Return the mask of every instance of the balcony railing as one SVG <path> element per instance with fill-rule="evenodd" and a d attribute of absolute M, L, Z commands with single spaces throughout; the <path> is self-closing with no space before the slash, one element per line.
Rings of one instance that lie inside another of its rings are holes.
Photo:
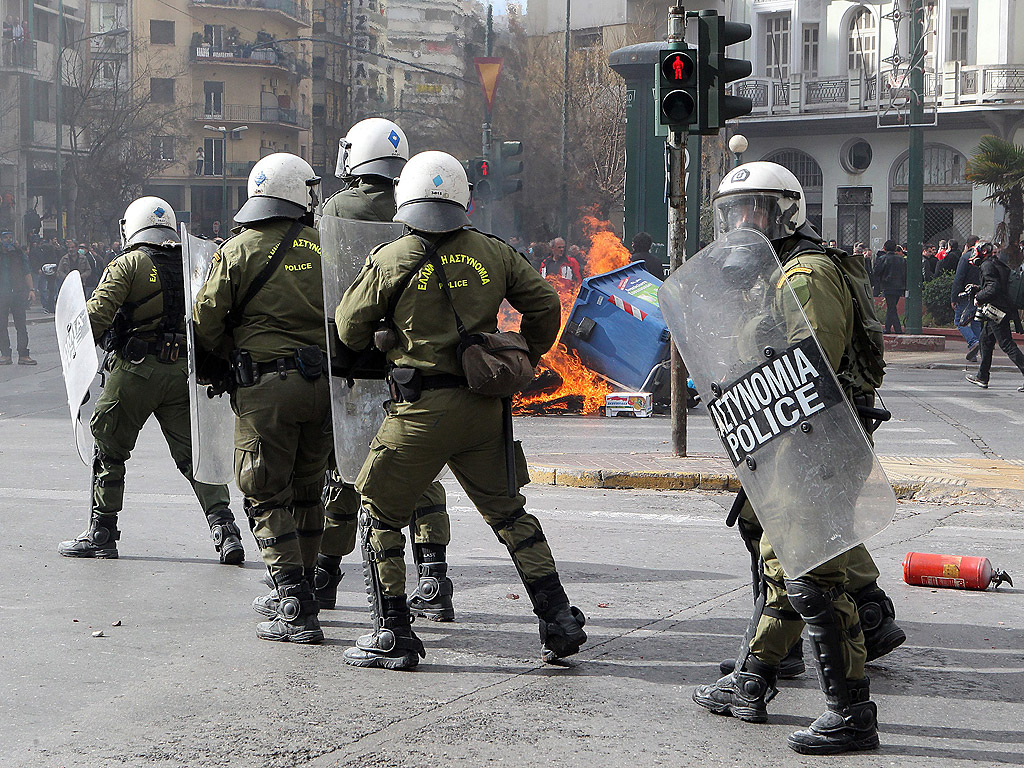
<path fill-rule="evenodd" d="M 841 113 L 884 110 L 894 103 L 903 108 L 912 95 L 903 71 L 893 74 L 883 73 L 881 77 L 851 73 L 850 77 L 807 78 L 797 73 L 784 80 L 755 77 L 739 81 L 732 86 L 732 93 L 752 99 L 754 116 L 767 115 Z M 939 73 L 925 72 L 924 105 L 929 109 L 967 104 L 1002 103 L 1024 103 L 1024 64 L 984 65 L 964 65 L 948 62 Z"/>
<path fill-rule="evenodd" d="M 310 115 L 300 113 L 295 109 L 290 109 L 279 107 L 263 107 L 256 105 L 224 105 L 218 110 L 207 109 L 205 104 L 194 104 L 192 108 L 192 117 L 196 120 L 223 120 L 231 122 L 248 123 L 278 123 L 296 127 L 300 129 L 310 129 Z"/>
<path fill-rule="evenodd" d="M 226 171 L 226 176 L 230 178 L 243 177 L 248 177 L 249 173 L 257 161 L 244 161 L 240 162 L 228 162 L 222 166 L 222 162 L 206 163 L 205 162 L 203 172 L 198 178 L 221 178 L 222 174 L 222 169 Z"/>
<path fill-rule="evenodd" d="M 250 45 L 242 45 L 230 47 L 218 48 L 208 45 L 202 45 L 190 48 L 191 59 L 196 62 L 242 64 L 279 67 L 302 77 L 307 77 L 310 72 L 309 65 L 290 51 L 278 51 L 271 48 L 254 48 Z"/>
<path fill-rule="evenodd" d="M 23 72 L 28 73 L 37 71 L 37 41 L 33 40 L 16 43 L 12 40 L 3 39 L 0 61 L 0 71 L 9 72 Z"/>
<path fill-rule="evenodd" d="M 192 0 L 192 5 L 262 10 L 269 10 L 278 11 L 299 21 L 306 26 L 311 24 L 311 14 L 308 4 L 295 2 L 295 0 Z"/>

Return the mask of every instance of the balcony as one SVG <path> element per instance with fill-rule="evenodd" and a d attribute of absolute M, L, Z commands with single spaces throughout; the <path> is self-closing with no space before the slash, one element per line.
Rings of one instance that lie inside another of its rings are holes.
<path fill-rule="evenodd" d="M 201 63 L 240 65 L 250 65 L 281 68 L 301 78 L 310 76 L 310 65 L 290 51 L 267 48 L 254 49 L 252 45 L 242 45 L 230 47 L 218 48 L 208 45 L 190 47 L 190 57 L 193 62 Z"/>
<path fill-rule="evenodd" d="M 297 21 L 303 26 L 311 26 L 311 15 L 309 7 L 306 3 L 299 3 L 294 0 L 192 0 L 192 6 L 239 9 L 241 10 L 276 11 Z"/>
<path fill-rule="evenodd" d="M 0 72 L 11 73 L 34 73 L 38 72 L 37 53 L 37 41 L 33 40 L 16 44 L 12 40 L 4 39 L 2 43 L 2 57 L 0 57 Z"/>
<path fill-rule="evenodd" d="M 784 80 L 755 77 L 736 82 L 731 89 L 732 94 L 750 98 L 753 103 L 752 116 L 848 113 L 885 110 L 895 103 L 903 110 L 911 95 L 902 71 L 892 74 L 883 72 L 880 78 L 853 73 L 848 77 L 820 78 L 806 78 L 797 73 Z M 925 72 L 924 102 L 926 110 L 955 106 L 1024 102 L 1024 65 L 963 65 L 954 62 L 946 64 L 941 73 Z"/>
<path fill-rule="evenodd" d="M 239 123 L 272 123 L 281 124 L 305 130 L 310 128 L 310 115 L 299 113 L 296 109 L 288 109 L 280 107 L 261 107 L 257 105 L 224 105 L 219 112 L 207 110 L 205 104 L 194 104 L 192 108 L 192 119 L 201 121 L 220 120 Z"/>

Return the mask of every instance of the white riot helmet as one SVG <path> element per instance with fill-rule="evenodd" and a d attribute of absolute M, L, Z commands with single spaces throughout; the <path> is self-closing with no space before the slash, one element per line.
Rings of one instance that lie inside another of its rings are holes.
<path fill-rule="evenodd" d="M 128 205 L 120 222 L 123 248 L 138 244 L 161 245 L 168 241 L 179 242 L 176 219 L 172 207 L 163 199 L 153 196 L 148 196 L 137 199 Z"/>
<path fill-rule="evenodd" d="M 407 225 L 413 229 L 430 233 L 441 233 L 457 230 L 471 223 L 466 213 L 470 203 L 471 188 L 464 168 L 455 157 L 441 151 L 425 151 L 417 154 L 410 159 L 396 181 L 395 191 L 396 213 L 393 220 Z"/>
<path fill-rule="evenodd" d="M 806 221 L 806 202 L 800 183 L 791 171 L 775 163 L 758 161 L 743 164 L 729 172 L 721 183 L 713 199 L 715 233 L 716 239 L 739 227 L 761 231 L 771 241 L 784 239 L 794 234 Z"/>
<path fill-rule="evenodd" d="M 234 220 L 241 225 L 274 218 L 302 219 L 313 214 L 319 204 L 319 179 L 308 162 L 296 155 L 289 153 L 274 153 L 258 161 L 251 170 L 248 179 L 248 198 L 235 215 Z"/>
<path fill-rule="evenodd" d="M 377 175 L 392 179 L 398 177 L 409 158 L 409 147 L 407 138 L 403 130 L 394 122 L 381 118 L 367 118 L 352 126 L 345 137 L 339 141 L 339 151 L 335 175 L 340 178 L 358 175 Z"/>

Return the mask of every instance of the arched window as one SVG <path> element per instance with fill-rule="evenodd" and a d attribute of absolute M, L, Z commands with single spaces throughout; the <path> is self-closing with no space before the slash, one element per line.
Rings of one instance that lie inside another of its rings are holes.
<path fill-rule="evenodd" d="M 924 186 L 943 186 L 947 187 L 960 186 L 969 189 L 970 185 L 964 178 L 966 159 L 964 155 L 952 148 L 938 144 L 926 146 L 923 153 L 924 165 Z M 896 187 L 904 187 L 908 186 L 909 158 L 905 156 L 895 169 L 892 178 L 892 185 Z"/>
<path fill-rule="evenodd" d="M 791 149 L 778 151 L 766 157 L 765 161 L 776 163 L 790 170 L 797 178 L 806 191 L 815 189 L 820 191 L 823 185 L 823 174 L 820 166 L 812 156 L 799 150 Z"/>
<path fill-rule="evenodd" d="M 848 44 L 848 69 L 852 72 L 860 70 L 867 74 L 875 73 L 877 50 L 877 32 L 874 16 L 866 7 L 860 6 L 850 17 L 847 40 Z"/>

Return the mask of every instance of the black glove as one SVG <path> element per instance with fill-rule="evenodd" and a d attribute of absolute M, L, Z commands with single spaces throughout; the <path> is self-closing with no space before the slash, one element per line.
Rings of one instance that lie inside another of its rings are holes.
<path fill-rule="evenodd" d="M 208 394 L 211 398 L 227 392 L 232 392 L 236 385 L 234 373 L 228 361 L 216 355 L 197 348 L 196 353 L 196 375 L 197 383 L 209 386 Z"/>

